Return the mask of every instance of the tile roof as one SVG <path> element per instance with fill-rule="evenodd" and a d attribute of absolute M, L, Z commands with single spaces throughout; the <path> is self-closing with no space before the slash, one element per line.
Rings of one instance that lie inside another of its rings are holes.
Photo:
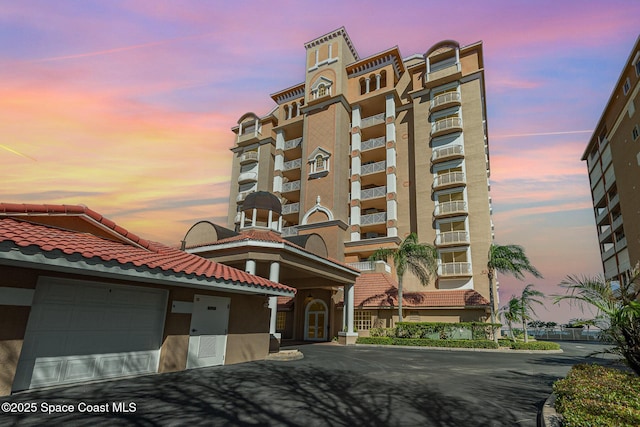
<path fill-rule="evenodd" d="M 148 272 L 163 272 L 177 278 L 189 277 L 204 280 L 210 283 L 216 280 L 230 281 L 245 286 L 295 293 L 294 289 L 219 263 L 154 242 L 143 239 L 131 233 L 93 211 L 83 206 L 23 205 L 0 203 L 0 244 L 6 242 L 10 245 L 24 248 L 35 247 L 55 258 L 62 258 L 66 255 L 78 255 L 93 262 L 114 262 L 122 266 L 133 266 Z M 103 238 L 92 234 L 30 222 L 30 215 L 85 215 L 107 227 L 127 240 L 120 241 Z M 136 244 L 125 241 L 130 240 Z"/>
<path fill-rule="evenodd" d="M 397 283 L 386 273 L 366 273 L 357 278 L 354 291 L 354 306 L 358 308 L 373 307 L 397 307 Z M 439 290 L 419 292 L 403 292 L 403 307 L 420 307 L 424 308 L 431 307 L 449 307 L 488 306 L 489 302 L 476 291 L 467 289 L 468 290 Z"/>

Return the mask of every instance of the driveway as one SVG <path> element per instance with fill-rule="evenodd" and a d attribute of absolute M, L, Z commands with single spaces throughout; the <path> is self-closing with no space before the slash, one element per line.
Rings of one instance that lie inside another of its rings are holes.
<path fill-rule="evenodd" d="M 538 410 L 550 393 L 552 382 L 565 375 L 572 364 L 587 361 L 611 362 L 587 357 L 590 352 L 603 346 L 590 343 L 562 343 L 563 354 L 529 354 L 365 347 L 345 347 L 329 343 L 298 346 L 305 356 L 302 360 L 282 362 L 268 361 L 200 369 L 23 393 L 0 400 L 11 403 L 14 409 L 37 411 L 29 414 L 10 414 L 0 412 L 0 425 L 151 425 L 308 426 L 535 426 Z M 49 414 L 42 411 L 70 411 Z"/>

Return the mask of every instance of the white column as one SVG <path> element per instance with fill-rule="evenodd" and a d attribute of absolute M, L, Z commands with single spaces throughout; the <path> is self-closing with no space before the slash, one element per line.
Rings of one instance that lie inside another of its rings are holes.
<path fill-rule="evenodd" d="M 257 216 L 257 208 L 253 208 L 252 215 L 252 226 L 254 227 L 256 226 Z"/>
<path fill-rule="evenodd" d="M 350 211 L 350 225 L 360 225 L 360 206 L 351 206 Z M 351 133 L 351 147 L 352 151 L 361 151 L 361 132 Z M 351 158 L 351 173 L 358 175 L 361 173 L 361 160 L 360 156 L 355 156 Z M 360 199 L 361 183 L 358 181 L 351 181 L 351 199 L 353 200 Z M 352 110 L 352 127 L 360 127 L 361 121 L 360 112 L 360 108 L 356 105 Z M 351 241 L 360 241 L 360 232 L 351 232 Z"/>
<path fill-rule="evenodd" d="M 245 212 L 243 211 L 241 213 L 240 230 L 241 229 L 245 227 Z"/>
<path fill-rule="evenodd" d="M 354 334 L 354 284 L 346 284 L 345 287 L 345 301 L 347 301 L 346 305 L 347 313 L 347 334 Z"/>
<path fill-rule="evenodd" d="M 256 266 L 256 261 L 251 259 L 247 259 L 246 262 L 245 270 L 247 273 L 254 274 L 255 276 Z"/>
<path fill-rule="evenodd" d="M 370 91 L 370 79 L 368 76 L 365 80 L 365 84 L 366 90 L 365 88 L 365 93 L 369 93 Z"/>
<path fill-rule="evenodd" d="M 277 297 L 269 297 L 269 308 L 271 309 L 270 318 L 270 334 L 276 336 L 277 339 L 280 339 L 280 335 L 276 333 L 277 313 Z M 269 280 L 275 282 L 279 282 L 279 276 L 280 266 L 279 262 L 271 262 L 270 267 Z"/>
<path fill-rule="evenodd" d="M 393 199 L 394 200 L 387 200 L 387 220 L 393 220 L 397 222 L 398 217 L 397 208 L 397 200 Z M 386 163 L 387 167 L 396 167 L 397 163 L 397 152 L 395 147 L 388 147 L 386 151 Z M 397 193 L 397 176 L 395 172 L 387 174 L 387 193 Z M 395 101 L 393 96 L 387 96 L 386 101 L 386 108 L 385 117 L 395 117 Z M 386 140 L 396 142 L 396 134 L 395 123 L 391 122 L 386 124 Z M 398 235 L 397 226 L 393 227 L 387 227 L 387 236 L 394 237 Z"/>
<path fill-rule="evenodd" d="M 272 229 L 273 227 L 273 223 L 272 225 L 273 220 L 272 219 L 273 215 L 273 211 L 271 210 L 269 210 L 268 213 L 268 217 L 267 224 L 268 228 Z"/>
<path fill-rule="evenodd" d="M 376 90 L 378 90 L 380 89 L 381 75 L 382 74 L 376 74 Z"/>

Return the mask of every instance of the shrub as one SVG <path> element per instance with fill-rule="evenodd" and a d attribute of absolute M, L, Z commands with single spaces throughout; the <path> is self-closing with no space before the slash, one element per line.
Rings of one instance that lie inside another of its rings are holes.
<path fill-rule="evenodd" d="M 544 341 L 531 341 L 526 343 L 517 341 L 519 342 L 509 342 L 510 348 L 516 350 L 559 350 L 561 346 L 557 343 Z"/>
<path fill-rule="evenodd" d="M 409 338 L 375 337 L 360 337 L 356 340 L 358 344 L 394 345 L 416 346 L 435 347 L 462 348 L 485 348 L 494 349 L 498 347 L 492 340 L 447 340 L 431 339 Z"/>
<path fill-rule="evenodd" d="M 395 328 L 388 328 L 377 327 L 369 329 L 369 333 L 371 337 L 391 337 L 395 335 Z"/>
<path fill-rule="evenodd" d="M 478 340 L 490 339 L 493 326 L 500 327 L 500 324 L 493 325 L 489 323 L 477 322 L 445 323 L 447 322 L 400 322 L 396 324 L 394 336 L 398 338 L 411 338 L 415 339 L 424 338 L 439 340 L 459 339 Z"/>
<path fill-rule="evenodd" d="M 555 408 L 564 418 L 563 427 L 592 426 L 640 426 L 640 377 L 617 370 L 596 365 L 588 365 L 583 364 L 572 367 L 565 379 L 557 381 L 552 388 L 557 396 Z"/>

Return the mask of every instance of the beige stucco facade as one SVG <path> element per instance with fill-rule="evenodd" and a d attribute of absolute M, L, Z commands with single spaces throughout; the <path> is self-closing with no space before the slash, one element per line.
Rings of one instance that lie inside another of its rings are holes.
<path fill-rule="evenodd" d="M 265 190 L 274 194 L 282 201 L 282 237 L 316 233 L 324 239 L 331 258 L 348 263 L 364 261 L 380 247 L 395 247 L 410 233 L 417 233 L 420 241 L 435 245 L 438 250 L 438 273 L 426 287 L 410 274 L 404 278 L 404 287 L 408 292 L 473 289 L 489 300 L 489 285 L 486 273 L 487 256 L 493 237 L 490 200 L 488 139 L 482 42 L 463 47 L 454 41 L 443 41 L 426 48 L 425 53 L 404 57 L 396 46 L 365 58 L 360 57 L 345 30 L 341 28 L 304 44 L 306 73 L 298 78 L 299 83 L 270 95 L 277 105 L 264 117 L 246 113 L 234 128 L 235 138 L 228 228 L 239 230 L 244 198 L 237 195 Z M 486 320 L 486 309 L 454 309 L 448 313 L 420 307 L 419 320 Z M 250 182 L 243 173 L 252 168 L 241 156 L 257 147 L 273 154 L 273 159 L 254 161 L 261 174 Z M 244 121 L 261 124 L 261 134 L 245 133 Z M 331 317 L 343 316 L 338 309 Z M 331 302 L 328 296 L 324 301 L 330 307 Z"/>

